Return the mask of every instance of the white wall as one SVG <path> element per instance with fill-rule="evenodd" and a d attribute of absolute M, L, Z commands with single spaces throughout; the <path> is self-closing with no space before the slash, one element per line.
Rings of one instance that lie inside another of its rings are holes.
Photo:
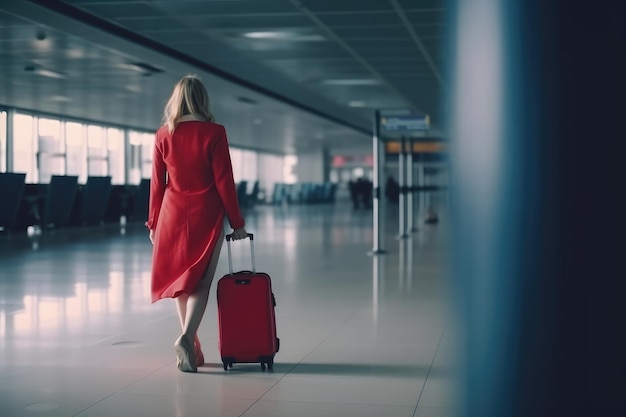
<path fill-rule="evenodd" d="M 323 150 L 316 151 L 297 154 L 298 160 L 295 170 L 298 183 L 309 182 L 322 183 L 325 179 L 325 154 Z"/>

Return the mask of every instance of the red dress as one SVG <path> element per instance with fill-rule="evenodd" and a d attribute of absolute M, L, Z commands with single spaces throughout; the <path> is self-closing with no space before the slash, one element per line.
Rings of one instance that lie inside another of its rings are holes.
<path fill-rule="evenodd" d="M 156 229 L 152 265 L 152 303 L 164 298 L 175 297 L 183 293 L 191 295 L 203 276 L 222 233 L 225 214 L 233 230 L 245 226 L 238 204 L 225 128 L 219 124 L 203 121 L 188 121 L 179 123 L 171 135 L 165 125 L 156 132 L 150 195 L 149 216 L 146 224 L 149 229 Z"/>

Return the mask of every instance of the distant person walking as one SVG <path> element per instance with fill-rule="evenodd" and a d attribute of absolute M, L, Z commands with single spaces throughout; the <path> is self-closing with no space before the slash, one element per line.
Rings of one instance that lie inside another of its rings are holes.
<path fill-rule="evenodd" d="M 151 183 L 149 215 L 146 225 L 153 245 L 152 276 L 151 295 L 152 303 L 164 298 L 175 298 L 182 334 L 175 342 L 178 368 L 184 372 L 197 372 L 197 366 L 205 363 L 197 332 L 206 308 L 210 288 L 215 272 L 224 236 L 223 225 L 225 215 L 234 231 L 233 240 L 241 239 L 247 236 L 237 198 L 225 128 L 215 122 L 209 110 L 209 100 L 207 92 L 199 78 L 193 75 L 184 76 L 176 85 L 164 111 L 164 125 L 156 132 Z"/>

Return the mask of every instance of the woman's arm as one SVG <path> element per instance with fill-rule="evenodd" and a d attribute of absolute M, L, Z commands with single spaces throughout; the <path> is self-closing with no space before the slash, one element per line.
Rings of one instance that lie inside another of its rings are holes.
<path fill-rule="evenodd" d="M 160 147 L 160 143 L 157 135 L 153 152 L 152 173 L 150 187 L 149 215 L 146 224 L 149 230 L 154 230 L 156 227 L 166 186 L 166 169 L 162 151 Z"/>
<path fill-rule="evenodd" d="M 231 227 L 236 230 L 244 227 L 245 223 L 240 210 L 233 176 L 231 160 L 228 145 L 225 129 L 220 125 L 220 131 L 212 148 L 212 165 L 216 186 L 222 202 L 225 208 L 228 219 Z"/>

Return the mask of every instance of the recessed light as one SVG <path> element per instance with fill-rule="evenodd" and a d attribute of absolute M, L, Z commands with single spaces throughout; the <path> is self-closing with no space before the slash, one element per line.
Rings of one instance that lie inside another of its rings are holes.
<path fill-rule="evenodd" d="M 132 70 L 136 72 L 140 73 L 144 76 L 149 76 L 155 74 L 164 72 L 165 71 L 152 65 L 140 62 L 132 62 L 130 63 L 124 63 L 119 65 L 119 67 L 126 69 Z"/>
<path fill-rule="evenodd" d="M 33 65 L 29 65 L 25 67 L 24 66 L 24 71 L 29 72 L 31 72 L 38 75 L 50 78 L 55 78 L 59 79 L 66 78 L 66 75 L 62 73 L 37 66 Z"/>
<path fill-rule="evenodd" d="M 278 39 L 283 38 L 286 36 L 285 32 L 274 32 L 268 31 L 266 32 L 248 32 L 243 34 L 243 36 L 248 38 L 255 39 Z"/>
<path fill-rule="evenodd" d="M 331 79 L 322 81 L 323 84 L 332 85 L 354 86 L 361 85 L 379 85 L 381 81 L 374 79 L 370 79 L 366 78 L 364 79 Z"/>
<path fill-rule="evenodd" d="M 66 55 L 71 58 L 75 59 L 79 59 L 84 58 L 85 55 L 84 50 L 83 50 L 79 48 L 72 48 L 74 49 L 69 49 L 66 51 Z"/>
<path fill-rule="evenodd" d="M 327 39 L 323 36 L 318 34 L 304 34 L 282 31 L 283 32 L 271 31 L 260 31 L 256 32 L 247 32 L 242 34 L 242 36 L 247 38 L 254 39 L 277 40 L 292 41 L 296 42 L 305 41 L 324 41 Z"/>
<path fill-rule="evenodd" d="M 51 70 L 40 68 L 35 70 L 35 73 L 41 76 L 47 77 L 50 78 L 55 78 L 60 79 L 65 78 L 65 75 L 59 72 L 58 72 Z"/>
<path fill-rule="evenodd" d="M 366 103 L 364 101 L 358 100 L 354 100 L 349 102 L 349 107 L 355 107 L 357 108 L 366 107 Z"/>
<path fill-rule="evenodd" d="M 256 100 L 245 97 L 237 97 L 237 100 L 243 103 L 256 105 L 258 103 Z"/>
<path fill-rule="evenodd" d="M 71 100 L 69 97 L 65 96 L 58 95 L 54 95 L 54 96 L 47 97 L 48 100 L 58 102 L 70 102 Z"/>

